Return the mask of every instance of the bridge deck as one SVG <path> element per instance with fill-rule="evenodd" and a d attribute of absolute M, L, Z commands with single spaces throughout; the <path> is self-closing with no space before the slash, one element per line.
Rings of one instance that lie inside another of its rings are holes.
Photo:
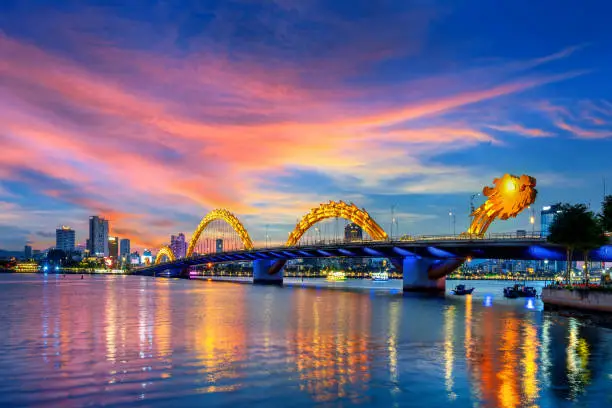
<path fill-rule="evenodd" d="M 287 247 L 283 246 L 197 255 L 139 269 L 140 272 L 186 267 L 209 263 L 236 262 L 244 262 L 258 260 L 286 260 L 304 258 L 349 257 L 401 258 L 408 256 L 415 256 L 439 259 L 465 258 L 484 259 L 550 260 L 565 260 L 565 250 L 562 246 L 550 244 L 538 236 L 528 237 L 518 237 L 515 235 L 506 237 L 477 238 L 469 237 L 419 237 L 419 239 L 405 239 L 393 241 L 323 242 L 324 243 Z M 612 261 L 612 246 L 605 246 L 590 252 L 590 259 L 594 261 Z M 573 260 L 582 260 L 582 253 L 576 253 Z"/>

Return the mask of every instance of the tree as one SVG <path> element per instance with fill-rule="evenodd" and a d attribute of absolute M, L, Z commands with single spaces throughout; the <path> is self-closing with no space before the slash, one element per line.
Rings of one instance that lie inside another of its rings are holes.
<path fill-rule="evenodd" d="M 588 261 L 588 252 L 593 249 L 599 247 L 605 243 L 605 237 L 603 233 L 602 224 L 598 221 L 596 216 L 583 204 L 560 204 L 560 211 L 555 217 L 549 229 L 550 234 L 548 240 L 552 243 L 563 245 L 566 249 L 567 266 L 566 271 L 566 281 L 571 285 L 571 262 L 573 255 L 576 250 L 580 250 L 584 252 L 585 260 L 585 266 Z M 588 276 L 588 269 L 585 269 L 585 275 Z"/>
<path fill-rule="evenodd" d="M 602 203 L 602 211 L 599 217 L 603 230 L 607 232 L 612 232 L 612 195 L 607 195 Z"/>

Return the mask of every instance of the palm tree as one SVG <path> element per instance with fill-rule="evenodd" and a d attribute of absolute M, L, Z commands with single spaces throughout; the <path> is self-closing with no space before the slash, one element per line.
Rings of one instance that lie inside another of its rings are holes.
<path fill-rule="evenodd" d="M 563 245 L 566 249 L 567 268 L 566 269 L 566 280 L 571 286 L 571 262 L 573 255 L 576 250 L 580 250 L 584 252 L 585 268 L 585 276 L 588 276 L 588 268 L 586 268 L 588 261 L 588 254 L 590 250 L 597 248 L 604 244 L 605 238 L 603 233 L 602 224 L 598 221 L 596 216 L 583 204 L 560 204 L 560 211 L 555 217 L 550 227 L 548 241 L 557 244 Z"/>
<path fill-rule="evenodd" d="M 603 230 L 609 233 L 612 232 L 612 195 L 606 195 L 602 204 L 602 211 L 599 217 Z"/>

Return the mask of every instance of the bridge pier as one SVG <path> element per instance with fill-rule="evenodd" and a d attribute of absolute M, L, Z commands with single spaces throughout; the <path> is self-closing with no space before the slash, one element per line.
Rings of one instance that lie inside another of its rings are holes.
<path fill-rule="evenodd" d="M 275 271 L 271 271 L 276 273 L 270 274 L 271 269 L 273 265 L 273 261 L 269 260 L 253 260 L 253 284 L 274 285 L 283 286 L 283 274 L 282 269 Z"/>
<path fill-rule="evenodd" d="M 445 292 L 445 275 L 435 279 L 430 279 L 429 274 L 430 270 L 435 267 L 441 262 L 445 262 L 433 259 L 417 257 L 405 257 L 402 262 L 403 276 L 403 292 L 413 292 L 426 293 L 441 294 Z"/>

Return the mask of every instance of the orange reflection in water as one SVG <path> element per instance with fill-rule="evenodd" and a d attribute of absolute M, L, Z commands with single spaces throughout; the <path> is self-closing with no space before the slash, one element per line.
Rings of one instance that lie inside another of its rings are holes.
<path fill-rule="evenodd" d="M 472 392 L 475 398 L 484 402 L 485 406 L 509 408 L 523 406 L 534 407 L 539 396 L 538 361 L 539 340 L 536 325 L 527 317 L 514 314 L 508 314 L 502 319 L 490 309 L 483 310 L 481 318 L 477 324 L 473 324 L 471 302 L 467 301 L 466 306 L 465 335 L 465 353 L 472 384 Z"/>
<path fill-rule="evenodd" d="M 295 291 L 293 298 L 297 325 L 294 333 L 289 333 L 289 354 L 295 361 L 299 375 L 300 389 L 308 391 L 316 402 L 332 401 L 338 398 L 348 398 L 354 403 L 363 402 L 363 395 L 367 389 L 370 378 L 370 364 L 367 340 L 369 336 L 371 315 L 369 298 L 363 294 L 329 291 L 319 293 L 309 290 Z"/>
<path fill-rule="evenodd" d="M 193 321 L 187 323 L 186 327 L 193 327 L 193 332 L 188 333 L 192 343 L 191 347 L 199 359 L 198 372 L 202 374 L 202 381 L 206 384 L 198 391 L 206 393 L 229 391 L 236 390 L 242 386 L 238 379 L 244 375 L 236 370 L 234 363 L 247 360 L 246 310 L 245 299 L 245 292 L 242 287 L 231 287 L 225 288 L 216 284 L 208 283 L 201 295 L 201 303 L 193 306 L 198 308 L 199 314 L 188 314 Z"/>

